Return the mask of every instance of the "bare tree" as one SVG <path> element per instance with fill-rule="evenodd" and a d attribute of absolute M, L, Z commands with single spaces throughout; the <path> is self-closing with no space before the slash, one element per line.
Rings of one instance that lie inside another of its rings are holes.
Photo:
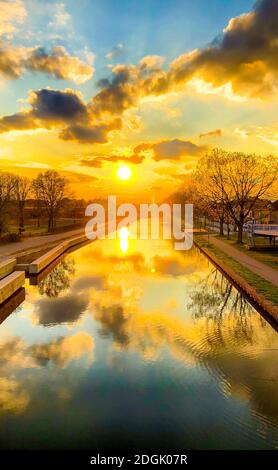
<path fill-rule="evenodd" d="M 31 182 L 28 178 L 24 177 L 21 177 L 17 176 L 16 179 L 14 191 L 19 213 L 19 232 L 21 233 L 24 229 L 24 210 L 27 198 L 31 190 Z"/>
<path fill-rule="evenodd" d="M 39 187 L 38 180 L 37 178 L 33 180 L 32 185 L 32 190 L 35 200 L 35 210 L 33 211 L 33 215 L 37 220 L 37 227 L 40 227 L 40 221 L 42 216 L 43 208 L 43 201 L 40 200 L 40 189 Z"/>
<path fill-rule="evenodd" d="M 8 205 L 13 196 L 13 193 L 15 188 L 16 180 L 15 176 L 7 172 L 0 172 L 0 234 L 3 233 L 5 226 Z"/>
<path fill-rule="evenodd" d="M 55 226 L 56 218 L 61 207 L 63 200 L 65 196 L 67 185 L 67 179 L 61 176 L 58 172 L 53 170 L 49 170 L 44 173 L 40 173 L 34 181 L 33 184 L 33 190 L 39 200 L 42 201 L 48 216 L 48 231 L 53 230 Z"/>
<path fill-rule="evenodd" d="M 204 175 L 200 189 L 206 194 L 210 193 L 225 209 L 237 227 L 238 229 L 238 243 L 242 243 L 243 237 L 243 226 L 246 221 L 250 217 L 250 213 L 260 198 L 269 194 L 273 188 L 277 184 L 278 172 L 278 159 L 274 156 L 270 156 L 264 157 L 253 154 L 246 154 L 238 152 L 228 152 L 218 149 L 214 149 L 211 153 L 207 155 L 200 161 L 199 166 Z"/>
<path fill-rule="evenodd" d="M 211 163 L 211 155 L 206 155 L 201 159 L 193 176 L 193 182 L 195 189 L 196 196 L 195 197 L 202 211 L 209 219 L 213 218 L 219 220 L 219 235 L 224 236 L 224 223 L 227 216 L 227 210 L 223 192 L 215 186 L 214 179 L 213 167 Z"/>

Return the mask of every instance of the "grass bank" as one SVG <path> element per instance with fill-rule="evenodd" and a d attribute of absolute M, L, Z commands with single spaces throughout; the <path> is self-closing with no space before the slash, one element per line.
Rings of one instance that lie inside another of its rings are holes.
<path fill-rule="evenodd" d="M 261 277 L 255 274 L 247 268 L 234 259 L 223 252 L 218 248 L 211 244 L 205 237 L 201 236 L 197 236 L 193 238 L 199 246 L 206 248 L 213 254 L 224 264 L 237 275 L 242 277 L 258 294 L 263 296 L 267 300 L 277 307 L 278 307 L 278 292 L 277 287 L 268 281 Z M 247 250 L 248 254 L 251 253 Z M 259 260 L 263 261 L 262 259 Z"/>
<path fill-rule="evenodd" d="M 267 250 L 265 251 L 257 251 L 253 249 L 248 249 L 247 242 L 247 237 L 244 232 L 243 240 L 243 244 L 236 243 L 237 238 L 237 234 L 231 234 L 229 240 L 224 236 L 217 235 L 216 237 L 239 250 L 251 257 L 266 264 L 275 269 L 278 269 L 278 251 L 267 251 L 268 245 L 268 241 L 261 239 L 257 237 L 256 240 L 256 244 L 258 248 L 263 247 Z"/>

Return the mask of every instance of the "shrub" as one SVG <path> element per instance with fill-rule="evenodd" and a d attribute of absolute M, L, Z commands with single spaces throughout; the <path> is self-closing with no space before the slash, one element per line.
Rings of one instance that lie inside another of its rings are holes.
<path fill-rule="evenodd" d="M 5 240 L 8 242 L 16 242 L 20 241 L 20 235 L 18 233 L 12 232 L 10 233 L 9 233 L 5 236 Z"/>

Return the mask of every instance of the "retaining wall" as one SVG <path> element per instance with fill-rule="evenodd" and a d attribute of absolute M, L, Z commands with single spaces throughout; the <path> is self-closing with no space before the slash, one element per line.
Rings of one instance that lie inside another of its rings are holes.
<path fill-rule="evenodd" d="M 200 245 L 194 241 L 194 243 L 218 268 L 231 279 L 233 283 L 237 286 L 244 292 L 260 307 L 269 315 L 276 321 L 278 321 L 278 308 L 264 297 L 263 295 L 257 293 L 255 289 L 247 283 L 247 281 L 240 276 L 234 273 L 234 271 L 222 262 L 208 249 Z"/>
<path fill-rule="evenodd" d="M 4 279 L 0 280 L 0 304 L 1 304 L 10 297 L 19 289 L 24 285 L 25 281 L 25 273 L 21 271 L 14 271 L 14 272 L 5 277 Z"/>
<path fill-rule="evenodd" d="M 29 274 L 38 274 L 50 264 L 57 258 L 70 248 L 74 246 L 82 243 L 88 240 L 85 234 L 65 241 L 61 243 L 34 261 L 29 265 Z"/>
<path fill-rule="evenodd" d="M 2 279 L 13 271 L 16 264 L 16 258 L 10 258 L 0 262 L 0 279 Z"/>

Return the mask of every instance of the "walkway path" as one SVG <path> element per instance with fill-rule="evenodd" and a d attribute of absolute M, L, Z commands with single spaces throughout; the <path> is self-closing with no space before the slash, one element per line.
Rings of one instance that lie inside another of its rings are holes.
<path fill-rule="evenodd" d="M 43 248 L 49 244 L 58 243 L 66 239 L 74 237 L 78 235 L 84 234 L 84 229 L 76 229 L 70 231 L 48 235 L 39 236 L 26 238 L 18 242 L 12 243 L 8 243 L 0 246 L 0 259 L 4 257 L 8 257 L 9 256 L 14 255 L 19 252 L 23 251 L 42 247 Z"/>
<path fill-rule="evenodd" d="M 210 243 L 212 244 L 229 256 L 234 259 L 254 273 L 262 277 L 266 280 L 277 286 L 278 286 L 278 271 L 263 263 L 257 260 L 237 249 L 231 246 L 225 242 L 211 235 L 210 239 Z"/>

